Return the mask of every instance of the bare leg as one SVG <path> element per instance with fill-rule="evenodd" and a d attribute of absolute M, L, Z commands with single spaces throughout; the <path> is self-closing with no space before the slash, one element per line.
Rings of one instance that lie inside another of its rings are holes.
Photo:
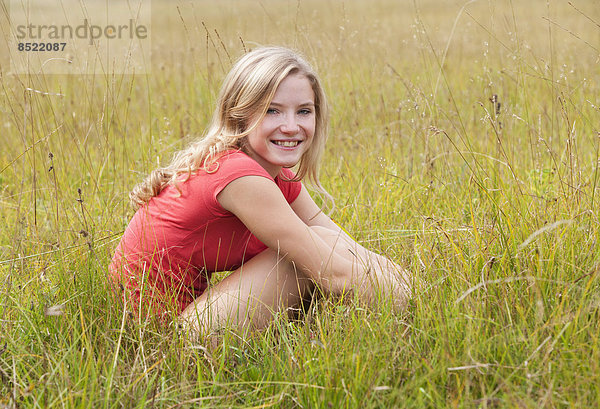
<path fill-rule="evenodd" d="M 312 281 L 296 270 L 293 264 L 273 251 L 275 250 L 267 249 L 250 260 L 217 284 L 211 287 L 183 311 L 181 315 L 181 322 L 189 328 L 190 332 L 208 335 L 224 326 L 242 329 L 247 328 L 259 329 L 267 326 L 275 313 L 285 311 L 290 307 L 296 307 L 300 305 L 302 299 L 313 286 Z"/>
<path fill-rule="evenodd" d="M 302 299 L 316 283 L 327 293 L 338 295 L 355 291 L 359 298 L 370 303 L 376 302 L 380 296 L 390 297 L 394 305 L 400 309 L 404 308 L 410 296 L 410 288 L 406 271 L 386 258 L 364 248 L 350 238 L 330 229 L 314 226 L 310 228 L 329 245 L 333 251 L 352 262 L 353 268 L 343 277 L 334 277 L 308 278 L 289 261 L 269 248 L 253 258 L 217 284 L 211 287 L 181 313 L 181 322 L 193 332 L 208 335 L 225 326 L 258 329 L 266 327 L 271 321 L 274 314 L 300 305 Z"/>

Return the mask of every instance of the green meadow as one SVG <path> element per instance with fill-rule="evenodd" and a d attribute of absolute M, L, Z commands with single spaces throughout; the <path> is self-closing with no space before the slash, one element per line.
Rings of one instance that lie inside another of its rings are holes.
<path fill-rule="evenodd" d="M 2 66 L 0 89 L 0 408 L 229 408 L 547 408 L 596 407 L 600 406 L 600 9 L 595 0 L 470 1 L 414 0 L 154 1 L 152 5 L 152 48 L 146 74 L 126 75 L 108 71 L 101 75 L 12 74 Z M 386 255 L 408 269 L 417 286 L 406 312 L 393 313 L 385 302 L 367 309 L 351 298 L 316 298 L 299 321 L 278 316 L 267 331 L 243 335 L 228 331 L 215 349 L 188 340 L 172 328 L 130 317 L 112 297 L 106 283 L 107 264 L 133 212 L 127 194 L 149 171 L 168 162 L 172 154 L 205 132 L 221 82 L 232 62 L 247 49 L 272 43 L 300 49 L 319 72 L 331 105 L 330 135 L 321 169 L 321 182 L 336 200 L 331 216 L 363 245 Z"/>

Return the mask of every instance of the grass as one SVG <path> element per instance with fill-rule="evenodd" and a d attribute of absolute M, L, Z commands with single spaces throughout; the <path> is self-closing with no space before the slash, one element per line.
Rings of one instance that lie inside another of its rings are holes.
<path fill-rule="evenodd" d="M 267 2 L 176 3 L 153 2 L 151 75 L 132 76 L 109 73 L 100 76 L 12 75 L 2 72 L 0 100 L 2 147 L 0 153 L 0 274 L 2 278 L 0 328 L 0 407 L 346 407 L 350 408 L 407 407 L 598 407 L 600 400 L 600 280 L 598 203 L 600 144 L 599 14 L 592 2 L 438 2 L 434 0 L 353 2 Z M 108 260 L 133 211 L 127 204 L 127 191 L 145 174 L 203 132 L 212 113 L 216 93 L 231 60 L 256 43 L 290 45 L 303 51 L 319 70 L 332 105 L 331 134 L 322 168 L 322 183 L 337 200 L 333 217 L 361 242 L 403 264 L 423 285 L 404 314 L 392 314 L 384 304 L 365 311 L 350 300 L 320 299 L 300 322 L 278 318 L 268 330 L 242 338 L 228 333 L 215 352 L 188 343 L 169 328 L 129 319 L 111 298 L 104 281 Z"/>

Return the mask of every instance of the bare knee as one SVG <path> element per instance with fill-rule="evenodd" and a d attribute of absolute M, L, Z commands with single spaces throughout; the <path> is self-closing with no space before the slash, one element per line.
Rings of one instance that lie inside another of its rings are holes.
<path fill-rule="evenodd" d="M 187 321 L 192 329 L 199 333 L 208 333 L 217 328 L 225 326 L 262 328 L 270 322 L 275 313 L 283 312 L 300 304 L 303 296 L 307 294 L 312 285 L 311 281 L 302 273 L 296 269 L 293 263 L 274 250 L 267 249 L 246 262 L 238 269 L 213 286 L 192 303 L 181 315 L 182 321 Z"/>
<path fill-rule="evenodd" d="M 278 298 L 292 296 L 293 298 L 302 297 L 312 286 L 312 282 L 293 262 L 276 251 L 271 249 L 266 249 L 260 256 L 271 260 L 264 263 L 264 267 L 271 265 L 270 271 L 265 267 L 265 279 L 277 285 L 274 287 Z"/>

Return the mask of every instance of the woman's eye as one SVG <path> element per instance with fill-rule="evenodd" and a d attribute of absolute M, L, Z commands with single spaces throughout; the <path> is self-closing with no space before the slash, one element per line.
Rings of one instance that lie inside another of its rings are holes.
<path fill-rule="evenodd" d="M 268 108 L 270 109 L 267 109 L 266 113 L 269 114 L 273 114 L 277 113 L 277 110 L 273 108 Z"/>
<path fill-rule="evenodd" d="M 308 115 L 312 113 L 313 112 L 309 109 L 301 109 L 299 112 L 299 114 L 304 115 Z"/>

